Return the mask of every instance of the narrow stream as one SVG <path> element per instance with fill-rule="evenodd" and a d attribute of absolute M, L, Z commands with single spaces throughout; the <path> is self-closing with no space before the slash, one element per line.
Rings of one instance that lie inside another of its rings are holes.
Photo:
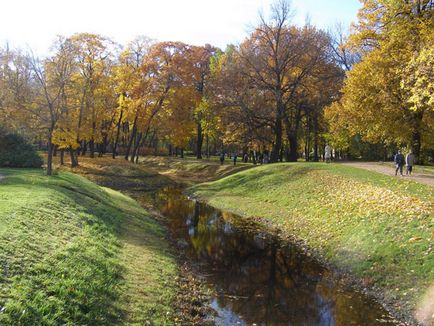
<path fill-rule="evenodd" d="M 171 235 L 184 248 L 188 258 L 194 263 L 200 266 L 200 270 L 209 286 L 216 290 L 211 302 L 211 307 L 218 313 L 213 319 L 217 325 L 379 325 L 396 325 L 382 306 L 360 293 L 342 286 L 329 271 L 313 259 L 304 254 L 295 246 L 282 241 L 266 232 L 261 232 L 258 226 L 235 215 L 193 200 L 182 194 L 182 188 L 164 188 L 152 195 L 144 194 L 139 200 L 152 204 L 167 219 Z"/>

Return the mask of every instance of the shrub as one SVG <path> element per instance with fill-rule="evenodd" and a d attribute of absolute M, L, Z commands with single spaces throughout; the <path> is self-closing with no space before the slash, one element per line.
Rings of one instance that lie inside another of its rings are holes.
<path fill-rule="evenodd" d="M 25 140 L 22 136 L 15 134 L 5 132 L 0 129 L 0 167 L 41 167 L 43 163 L 43 160 L 36 151 L 34 147 Z"/>

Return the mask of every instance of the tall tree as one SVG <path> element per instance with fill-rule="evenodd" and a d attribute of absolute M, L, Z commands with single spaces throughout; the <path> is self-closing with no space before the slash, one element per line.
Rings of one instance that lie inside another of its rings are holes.
<path fill-rule="evenodd" d="M 66 101 L 66 87 L 71 81 L 74 64 L 74 60 L 71 49 L 71 43 L 66 39 L 60 37 L 54 45 L 56 51 L 54 56 L 45 60 L 41 60 L 33 56 L 29 57 L 29 63 L 32 70 L 32 74 L 36 92 L 33 103 L 26 103 L 32 111 L 41 121 L 47 129 L 48 156 L 47 161 L 47 175 L 52 175 L 53 137 L 55 131 L 62 116 L 67 112 Z"/>
<path fill-rule="evenodd" d="M 343 96 L 340 105 L 336 105 L 331 108 L 345 110 L 344 114 L 329 114 L 335 117 L 345 117 L 345 120 L 337 120 L 332 123 L 347 129 L 350 135 L 359 134 L 366 140 L 385 144 L 408 145 L 413 148 L 415 154 L 418 159 L 423 143 L 432 138 L 432 128 L 428 127 L 432 117 L 432 110 L 427 110 L 427 106 L 420 106 L 416 111 L 410 103 L 416 94 L 401 86 L 409 70 L 403 69 L 416 54 L 420 53 L 426 44 L 426 32 L 434 30 L 434 7 L 432 1 L 374 0 L 363 1 L 363 6 L 359 13 L 359 22 L 356 26 L 356 31 L 351 37 L 350 41 L 363 55 L 362 61 L 355 65 L 350 73 L 343 89 Z"/>

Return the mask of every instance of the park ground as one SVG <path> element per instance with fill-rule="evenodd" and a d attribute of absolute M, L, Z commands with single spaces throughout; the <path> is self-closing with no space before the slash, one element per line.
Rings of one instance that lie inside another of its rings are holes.
<path fill-rule="evenodd" d="M 405 178 L 397 178 L 350 166 L 316 163 L 275 164 L 253 168 L 250 164 L 222 165 L 215 161 L 156 157 L 141 158 L 140 164 L 132 164 L 120 158 L 81 158 L 80 166 L 72 171 L 67 164 L 52 178 L 45 177 L 42 170 L 1 169 L 0 192 L 0 244 L 7 249 L 0 253 L 0 260 L 4 272 L 0 281 L 0 305 L 7 300 L 0 317 L 2 324 L 18 320 L 22 324 L 57 321 L 86 323 L 163 324 L 173 323 L 180 311 L 191 309 L 188 305 L 181 307 L 175 303 L 188 299 L 181 289 L 199 285 L 188 283 L 176 249 L 167 238 L 164 226 L 149 212 L 138 205 L 132 198 L 136 192 L 151 191 L 179 183 L 193 187 L 188 190 L 215 206 L 236 212 L 279 230 L 281 235 L 301 243 L 332 267 L 355 277 L 363 287 L 401 316 L 414 314 L 417 319 L 428 324 L 432 320 L 434 259 L 432 250 L 433 236 L 433 188 Z"/>

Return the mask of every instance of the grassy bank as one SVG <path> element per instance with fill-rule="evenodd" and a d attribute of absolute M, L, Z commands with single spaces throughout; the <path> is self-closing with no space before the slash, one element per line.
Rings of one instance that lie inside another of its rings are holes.
<path fill-rule="evenodd" d="M 395 303 L 395 310 L 403 309 L 406 313 L 427 307 L 418 306 L 431 285 L 434 271 L 434 262 L 432 249 L 433 237 L 433 207 L 434 193 L 432 187 L 351 167 L 333 164 L 316 164 L 297 163 L 268 165 L 240 172 L 217 181 L 203 184 L 191 188 L 195 193 L 215 206 L 237 212 L 245 216 L 258 217 L 270 220 L 274 225 L 303 240 L 339 269 L 350 270 L 368 286 L 378 286 L 382 288 L 386 301 Z M 418 319 L 433 318 L 425 315 Z"/>
<path fill-rule="evenodd" d="M 131 324 L 163 324 L 172 318 L 172 309 L 175 292 L 176 265 L 165 241 L 163 229 L 132 199 L 112 190 L 100 187 L 82 177 L 65 172 L 50 178 L 44 176 L 42 170 L 0 169 L 0 174 L 6 177 L 0 181 L 0 324 L 110 324 L 114 323 Z"/>

